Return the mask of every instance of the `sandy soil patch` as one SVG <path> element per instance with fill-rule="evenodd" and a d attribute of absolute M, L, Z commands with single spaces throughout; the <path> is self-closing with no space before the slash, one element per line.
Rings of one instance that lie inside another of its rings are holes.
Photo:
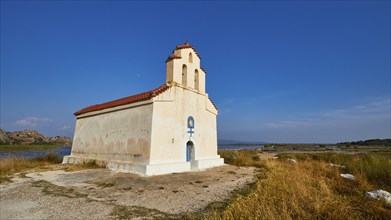
<path fill-rule="evenodd" d="M 143 216 L 164 218 L 171 217 L 178 217 L 182 214 L 201 210 L 214 201 L 222 201 L 228 197 L 232 191 L 252 182 L 255 172 L 255 168 L 249 168 L 226 165 L 221 167 L 213 168 L 205 171 L 182 173 L 150 177 L 141 177 L 135 174 L 117 173 L 104 169 L 91 169 L 72 172 L 66 172 L 62 170 L 30 173 L 23 175 L 17 175 L 13 178 L 11 183 L 0 184 L 0 219 L 101 219 L 134 218 Z"/>

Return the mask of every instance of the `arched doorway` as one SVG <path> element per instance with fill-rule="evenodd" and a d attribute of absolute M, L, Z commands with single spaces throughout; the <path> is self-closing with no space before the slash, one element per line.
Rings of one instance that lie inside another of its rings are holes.
<path fill-rule="evenodd" d="M 194 145 L 192 141 L 188 141 L 186 144 L 186 161 L 189 162 L 194 161 Z"/>

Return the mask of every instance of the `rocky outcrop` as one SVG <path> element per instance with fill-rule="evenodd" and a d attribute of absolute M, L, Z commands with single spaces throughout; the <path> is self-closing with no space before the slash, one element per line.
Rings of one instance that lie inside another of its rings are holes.
<path fill-rule="evenodd" d="M 71 145 L 71 141 L 69 137 L 61 136 L 56 136 L 54 137 L 49 137 L 48 140 L 49 138 L 49 143 L 56 144 L 58 144 Z"/>
<path fill-rule="evenodd" d="M 0 130 L 0 144 L 5 143 L 11 143 L 11 139 L 10 139 L 8 134 L 6 133 L 10 133 L 5 131 L 1 129 Z"/>
<path fill-rule="evenodd" d="M 11 132 L 3 131 L 5 130 L 0 129 L 0 144 L 50 144 L 67 145 L 71 145 L 71 141 L 69 137 L 61 136 L 51 137 L 47 137 L 34 130 L 27 130 Z"/>

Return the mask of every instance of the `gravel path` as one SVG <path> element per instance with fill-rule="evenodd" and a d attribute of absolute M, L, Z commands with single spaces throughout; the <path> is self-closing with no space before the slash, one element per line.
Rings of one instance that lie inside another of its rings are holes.
<path fill-rule="evenodd" d="M 253 181 L 255 169 L 225 165 L 221 167 L 214 168 L 204 171 L 173 174 L 149 177 L 141 177 L 135 174 L 121 173 L 116 173 L 106 169 L 91 169 L 72 172 L 66 172 L 62 170 L 30 173 L 23 175 L 15 175 L 11 183 L 0 184 L 0 219 L 107 219 L 147 217 L 151 218 L 158 217 L 162 218 L 173 217 L 186 213 L 200 211 L 212 202 L 225 200 L 233 190 L 241 187 Z"/>

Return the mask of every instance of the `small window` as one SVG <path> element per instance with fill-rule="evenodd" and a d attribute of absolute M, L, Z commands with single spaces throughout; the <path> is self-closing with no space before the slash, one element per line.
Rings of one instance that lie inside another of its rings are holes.
<path fill-rule="evenodd" d="M 191 51 L 189 54 L 189 63 L 193 63 L 193 59 Z"/>

